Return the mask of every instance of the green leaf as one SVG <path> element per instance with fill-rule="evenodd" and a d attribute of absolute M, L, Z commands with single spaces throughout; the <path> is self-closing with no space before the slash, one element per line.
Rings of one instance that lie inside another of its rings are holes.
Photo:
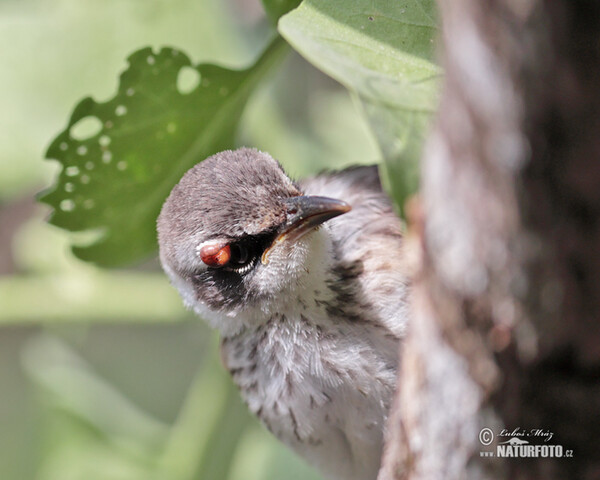
<path fill-rule="evenodd" d="M 182 175 L 196 163 L 216 152 L 233 147 L 234 137 L 241 114 L 248 98 L 262 78 L 281 57 L 287 46 L 278 36 L 253 66 L 245 70 L 236 71 L 209 64 L 192 67 L 189 57 L 174 48 L 164 48 L 156 54 L 149 47 L 138 51 L 129 57 L 129 68 L 121 75 L 117 95 L 103 104 L 87 97 L 77 105 L 65 130 L 56 137 L 47 151 L 47 157 L 61 162 L 64 167 L 52 191 L 43 195 L 41 200 L 55 208 L 50 223 L 72 231 L 94 230 L 100 233 L 94 244 L 72 248 L 79 258 L 107 266 L 115 266 L 140 260 L 154 253 L 156 248 L 155 222 L 163 202 Z"/>
<path fill-rule="evenodd" d="M 301 2 L 301 0 L 262 0 L 263 6 L 268 16 L 272 21 L 276 23 L 279 18 L 283 15 L 287 13 L 291 10 L 297 7 Z"/>
<path fill-rule="evenodd" d="M 305 0 L 299 7 L 281 18 L 278 25 L 279 32 L 297 51 L 318 68 L 338 81 L 356 95 L 378 141 L 384 160 L 384 179 L 398 206 L 402 206 L 407 196 L 417 189 L 417 166 L 430 117 L 437 107 L 439 82 L 442 72 L 434 62 L 434 40 L 437 30 L 433 0 L 359 0 L 352 2 L 341 0 Z"/>

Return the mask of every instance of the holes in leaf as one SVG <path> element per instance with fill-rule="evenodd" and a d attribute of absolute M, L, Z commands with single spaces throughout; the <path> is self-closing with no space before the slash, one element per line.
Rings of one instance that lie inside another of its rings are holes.
<path fill-rule="evenodd" d="M 127 162 L 123 161 L 119 161 L 116 166 L 117 166 L 117 169 L 122 171 L 126 169 L 127 167 Z"/>
<path fill-rule="evenodd" d="M 102 153 L 102 159 L 103 163 L 107 164 L 111 162 L 112 158 L 112 152 L 108 151 L 106 151 Z"/>
<path fill-rule="evenodd" d="M 126 95 L 130 97 L 134 95 L 135 93 L 135 89 L 133 88 L 128 88 L 126 91 Z"/>
<path fill-rule="evenodd" d="M 127 112 L 127 107 L 124 105 L 118 105 L 115 110 L 115 114 L 118 116 L 122 116 L 126 114 Z"/>
<path fill-rule="evenodd" d="M 66 142 L 62 142 L 59 146 L 60 150 L 62 151 L 66 151 L 68 148 L 68 144 Z"/>
<path fill-rule="evenodd" d="M 72 193 L 74 190 L 74 184 L 70 182 L 67 182 L 64 186 L 64 190 L 68 193 Z"/>
<path fill-rule="evenodd" d="M 74 210 L 75 208 L 75 202 L 71 199 L 65 199 L 61 201 L 59 206 L 62 211 L 69 212 Z"/>
<path fill-rule="evenodd" d="M 156 61 L 155 57 L 153 55 L 149 55 L 146 60 L 149 65 L 154 65 Z"/>
<path fill-rule="evenodd" d="M 71 137 L 77 140 L 82 141 L 92 137 L 96 135 L 101 131 L 102 127 L 102 123 L 97 117 L 93 116 L 88 116 L 81 119 L 71 126 L 69 131 Z M 61 150 L 66 150 L 66 148 L 63 148 L 63 144 L 60 145 Z"/>
<path fill-rule="evenodd" d="M 90 181 L 90 177 L 88 175 L 84 174 L 80 176 L 80 182 L 83 184 L 88 184 Z"/>
<path fill-rule="evenodd" d="M 188 66 L 184 66 L 179 70 L 177 78 L 177 89 L 180 94 L 184 95 L 190 93 L 197 88 L 200 83 L 200 76 L 199 72 L 195 69 Z"/>
<path fill-rule="evenodd" d="M 85 167 L 87 170 L 91 170 L 94 169 L 95 164 L 91 161 L 89 161 L 85 163 Z"/>
<path fill-rule="evenodd" d="M 107 147 L 109 146 L 111 142 L 111 138 L 110 137 L 106 135 L 101 135 L 98 141 L 101 147 Z"/>
<path fill-rule="evenodd" d="M 79 168 L 76 166 L 67 166 L 65 170 L 65 174 L 70 177 L 77 176 L 80 172 Z"/>
<path fill-rule="evenodd" d="M 82 156 L 86 155 L 88 151 L 87 147 L 84 145 L 80 145 L 77 149 L 77 154 L 81 155 Z"/>

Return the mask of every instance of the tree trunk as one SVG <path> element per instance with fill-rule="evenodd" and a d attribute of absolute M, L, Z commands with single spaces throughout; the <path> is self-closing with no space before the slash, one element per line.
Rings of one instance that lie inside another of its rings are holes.
<path fill-rule="evenodd" d="M 439 0 L 446 78 L 440 109 L 423 158 L 421 198 L 414 208 L 407 242 L 418 250 L 420 259 L 413 287 L 411 327 L 403 348 L 398 395 L 390 418 L 387 444 L 380 479 L 544 478 L 600 478 L 600 3 L 596 0 Z M 514 437 L 530 445 L 555 446 L 549 457 L 522 457 L 528 450 L 505 443 Z M 498 458 L 508 450 L 518 453 L 516 458 Z"/>

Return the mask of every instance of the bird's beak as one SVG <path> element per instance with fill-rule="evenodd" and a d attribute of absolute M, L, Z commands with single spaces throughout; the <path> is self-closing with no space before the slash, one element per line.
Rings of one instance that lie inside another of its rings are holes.
<path fill-rule="evenodd" d="M 351 210 L 351 206 L 343 201 L 331 198 L 318 196 L 297 196 L 286 199 L 284 202 L 287 209 L 287 218 L 283 230 L 276 238 L 272 244 L 265 251 L 262 256 L 262 264 L 268 263 L 268 257 L 269 253 L 273 247 L 284 241 L 296 241 L 304 235 L 326 221 L 342 214 L 346 213 Z"/>

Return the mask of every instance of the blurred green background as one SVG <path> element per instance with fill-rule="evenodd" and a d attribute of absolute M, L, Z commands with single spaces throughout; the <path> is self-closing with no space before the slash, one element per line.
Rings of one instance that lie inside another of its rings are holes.
<path fill-rule="evenodd" d="M 308 480 L 320 477 L 250 417 L 218 360 L 217 337 L 199 320 L 183 310 L 177 293 L 169 286 L 155 259 L 129 270 L 103 270 L 76 260 L 69 251 L 69 234 L 45 223 L 50 209 L 35 202 L 35 195 L 51 184 L 60 167 L 42 158 L 51 139 L 64 127 L 74 105 L 85 95 L 102 101 L 113 95 L 128 54 L 144 46 L 173 46 L 184 50 L 194 62 L 212 62 L 231 67 L 246 66 L 256 57 L 273 32 L 257 0 L 0 0 L 0 274 L 0 479 L 99 479 Z M 282 67 L 253 96 L 243 116 L 237 143 L 267 150 L 282 162 L 291 176 L 299 177 L 327 168 L 375 161 L 381 154 L 346 90 L 291 53 Z"/>

